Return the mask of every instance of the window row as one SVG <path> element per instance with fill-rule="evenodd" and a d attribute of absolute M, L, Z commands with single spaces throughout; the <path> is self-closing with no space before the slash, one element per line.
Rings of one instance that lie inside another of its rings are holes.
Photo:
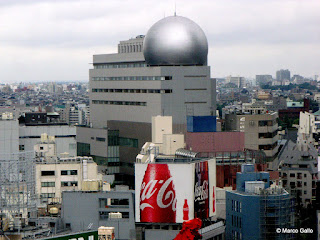
<path fill-rule="evenodd" d="M 131 138 L 119 137 L 119 144 L 120 146 L 124 146 L 138 148 L 138 139 Z"/>
<path fill-rule="evenodd" d="M 96 141 L 103 142 L 107 141 L 106 140 L 106 138 L 96 137 Z"/>
<path fill-rule="evenodd" d="M 118 52 L 121 53 L 125 53 L 138 52 L 142 52 L 142 48 L 143 49 L 142 43 L 137 43 L 139 44 L 125 44 L 127 45 L 119 44 L 118 47 Z"/>
<path fill-rule="evenodd" d="M 275 144 L 263 145 L 259 145 L 259 150 L 272 150 L 277 146 L 277 142 L 273 143 Z"/>
<path fill-rule="evenodd" d="M 172 76 L 123 76 L 121 77 L 92 77 L 92 81 L 113 81 L 130 80 L 134 81 L 137 80 L 172 80 Z"/>
<path fill-rule="evenodd" d="M 241 202 L 234 200 L 232 200 L 232 211 L 241 212 L 242 210 Z"/>
<path fill-rule="evenodd" d="M 61 173 L 61 175 L 77 175 L 77 173 L 78 175 L 77 170 L 62 170 Z"/>
<path fill-rule="evenodd" d="M 41 187 L 55 187 L 55 182 L 41 182 Z"/>
<path fill-rule="evenodd" d="M 64 181 L 62 182 L 61 183 L 61 187 L 69 187 L 72 186 L 70 187 L 74 186 L 72 187 L 78 186 L 78 182 L 76 181 Z"/>
<path fill-rule="evenodd" d="M 100 220 L 107 219 L 116 219 L 114 220 L 123 219 L 128 219 L 129 217 L 129 212 L 113 212 L 103 211 L 99 211 Z"/>
<path fill-rule="evenodd" d="M 302 179 L 302 176 L 303 174 L 298 172 L 297 174 L 297 179 Z M 293 178 L 295 178 L 296 176 L 296 174 L 294 173 L 290 173 L 290 175 L 289 176 Z M 283 177 L 286 177 L 288 175 L 285 173 L 283 173 Z M 307 177 L 307 174 L 304 174 L 304 179 L 305 178 Z"/>
<path fill-rule="evenodd" d="M 145 67 L 148 65 L 144 63 L 118 63 L 116 64 L 94 64 L 94 69 L 102 69 L 119 68 L 130 68 Z"/>
<path fill-rule="evenodd" d="M 232 240 L 241 240 L 242 238 L 242 234 L 239 232 L 232 230 Z"/>
<path fill-rule="evenodd" d="M 273 126 L 277 124 L 277 120 L 276 119 L 274 120 L 263 120 L 259 121 L 259 125 L 260 127 L 263 126 Z"/>
<path fill-rule="evenodd" d="M 232 216 L 232 225 L 233 227 L 242 228 L 242 221 L 241 217 L 240 217 L 233 215 Z"/>
<path fill-rule="evenodd" d="M 61 175 L 76 175 L 78 174 L 77 170 L 61 170 Z M 41 171 L 41 176 L 55 176 L 55 171 Z"/>
<path fill-rule="evenodd" d="M 55 193 L 42 193 L 40 196 L 40 198 L 54 198 L 55 197 Z"/>
<path fill-rule="evenodd" d="M 92 100 L 92 104 L 99 104 L 116 105 L 126 105 L 143 106 L 147 106 L 147 103 L 146 102 L 142 102 L 126 101 L 112 101 L 96 100 Z"/>
<path fill-rule="evenodd" d="M 119 207 L 129 207 L 129 199 L 120 199 L 106 198 L 102 198 L 100 199 L 99 200 L 99 204 L 100 208 Z"/>
<path fill-rule="evenodd" d="M 118 93 L 172 93 L 172 89 L 98 89 L 94 88 L 93 87 L 92 92 L 101 92 Z"/>
<path fill-rule="evenodd" d="M 261 139 L 266 138 L 272 138 L 276 136 L 278 132 L 278 130 L 275 131 L 271 133 L 272 132 L 264 133 L 259 133 L 259 138 L 263 138 Z"/>

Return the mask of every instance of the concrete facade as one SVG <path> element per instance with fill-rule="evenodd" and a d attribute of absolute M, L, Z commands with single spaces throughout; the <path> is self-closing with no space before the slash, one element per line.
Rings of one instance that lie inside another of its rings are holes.
<path fill-rule="evenodd" d="M 115 235 L 116 239 L 136 239 L 134 215 L 134 191 L 119 191 L 97 192 L 75 192 L 63 192 L 62 196 L 63 200 L 62 207 L 62 216 L 66 227 L 71 227 L 72 232 L 86 230 L 90 224 L 92 230 L 98 229 L 101 226 L 115 227 Z M 110 218 L 109 213 L 116 213 L 118 212 L 122 213 L 122 218 Z M 107 199 L 111 199 L 111 204 L 106 204 Z"/>
<path fill-rule="evenodd" d="M 107 158 L 108 136 L 108 130 L 106 129 L 93 128 L 81 126 L 77 126 L 76 129 L 76 136 L 78 155 L 85 156 L 100 156 L 106 158 Z M 83 154 L 82 151 L 79 155 L 80 148 L 79 150 L 79 143 L 82 144 L 82 143 L 87 145 L 89 149 L 88 153 L 86 150 Z"/>
<path fill-rule="evenodd" d="M 76 129 L 74 126 L 62 125 L 50 124 L 45 125 L 37 125 L 31 126 L 19 125 L 19 145 L 24 148 L 24 151 L 33 151 L 35 146 L 40 140 L 41 134 L 45 133 L 51 136 L 55 136 L 56 148 L 57 153 L 58 157 L 61 153 L 69 153 L 70 156 L 76 156 Z"/>
<path fill-rule="evenodd" d="M 15 154 L 19 153 L 19 124 L 18 120 L 14 119 L 13 114 L 3 113 L 1 114 L 0 115 L 0 146 L 1 160 L 8 160 L 12 159 L 13 155 L 11 154 Z"/>
<path fill-rule="evenodd" d="M 306 208 L 309 204 L 313 204 L 317 202 L 316 195 L 316 186 L 318 170 L 316 166 L 318 159 L 318 153 L 316 149 L 310 144 L 303 144 L 302 149 L 299 145 L 290 141 L 285 144 L 282 150 L 279 155 L 279 163 L 280 161 L 279 170 L 281 184 L 291 195 L 295 196 L 297 200 L 297 204 L 302 205 Z"/>
<path fill-rule="evenodd" d="M 319 145 L 320 133 L 320 121 L 319 110 L 318 112 L 312 113 L 304 112 L 300 112 L 299 122 L 298 135 L 297 142 L 300 144 L 312 144 L 316 149 Z"/>
<path fill-rule="evenodd" d="M 38 161 L 36 164 L 36 188 L 37 192 L 40 196 L 40 204 L 54 202 L 61 202 L 61 193 L 64 191 L 70 191 L 81 190 L 82 188 L 83 181 L 88 180 L 94 180 L 101 181 L 102 177 L 98 175 L 97 164 L 90 158 L 76 157 L 78 158 L 60 158 L 53 162 L 47 161 Z"/>
<path fill-rule="evenodd" d="M 186 141 L 187 149 L 196 152 L 210 153 L 211 152 L 230 152 L 243 151 L 245 147 L 245 133 L 241 132 L 199 132 L 201 133 L 193 132 L 186 132 Z"/>
<path fill-rule="evenodd" d="M 215 114 L 214 103 L 212 88 L 214 81 L 210 79 L 210 67 L 206 66 L 166 66 L 164 67 L 119 68 L 111 69 L 90 69 L 90 87 L 91 91 L 89 95 L 91 107 L 91 121 L 94 127 L 101 128 L 107 126 L 107 121 L 111 120 L 128 121 L 128 116 L 131 116 L 130 121 L 151 123 L 151 116 L 163 115 L 168 116 L 173 116 L 173 124 L 182 124 L 186 123 L 186 115 L 202 116 L 211 115 Z M 92 80 L 94 79 L 125 78 L 136 77 L 138 76 L 141 80 Z M 142 80 L 146 77 L 159 78 L 159 80 Z M 126 56 L 131 54 L 118 54 L 124 55 L 122 61 L 126 63 Z M 94 59 L 94 64 L 98 64 Z M 106 58 L 103 62 L 107 62 Z M 108 94 L 104 93 L 108 90 Z M 140 58 L 143 58 L 142 53 Z M 139 59 L 143 62 L 145 60 Z"/>
<path fill-rule="evenodd" d="M 290 72 L 287 68 L 286 70 L 282 69 L 280 71 L 279 69 L 276 73 L 276 80 L 279 81 L 289 80 L 289 81 L 291 80 L 290 76 Z"/>
<path fill-rule="evenodd" d="M 244 132 L 245 136 L 245 148 L 253 150 L 261 150 L 265 153 L 267 158 L 273 159 L 276 154 L 278 150 L 277 142 L 279 138 L 278 133 L 278 122 L 277 124 L 278 114 L 276 113 L 270 113 L 265 114 L 248 115 L 226 114 L 226 131 L 237 131 Z"/>

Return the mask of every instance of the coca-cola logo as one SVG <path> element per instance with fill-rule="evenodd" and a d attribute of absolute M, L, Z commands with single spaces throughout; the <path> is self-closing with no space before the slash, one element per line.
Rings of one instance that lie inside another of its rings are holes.
<path fill-rule="evenodd" d="M 157 204 L 159 208 L 168 208 L 171 204 L 172 206 L 172 210 L 176 212 L 176 198 L 175 194 L 173 190 L 173 184 L 171 189 L 167 187 L 172 183 L 172 177 L 169 177 L 164 183 L 164 180 L 150 180 L 148 183 L 144 182 L 142 183 L 141 188 L 142 191 L 140 197 L 141 202 L 140 207 L 141 210 L 144 210 L 146 207 L 155 208 L 150 204 L 143 201 L 148 200 L 155 194 L 157 194 L 156 199 Z M 160 187 L 159 191 L 158 187 Z"/>
<path fill-rule="evenodd" d="M 209 187 L 208 181 L 206 179 L 201 186 L 199 182 L 198 181 L 195 185 L 195 201 L 200 201 L 208 199 L 209 193 L 208 189 Z"/>

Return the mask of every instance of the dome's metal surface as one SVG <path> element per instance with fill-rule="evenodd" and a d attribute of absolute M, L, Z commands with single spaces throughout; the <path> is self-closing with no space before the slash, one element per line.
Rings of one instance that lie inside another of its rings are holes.
<path fill-rule="evenodd" d="M 202 29 L 194 22 L 187 18 L 179 16 L 170 16 L 172 17 L 167 17 L 157 22 L 150 28 L 145 37 L 143 45 L 143 52 L 147 64 L 152 65 L 207 65 L 208 45 L 207 39 Z"/>

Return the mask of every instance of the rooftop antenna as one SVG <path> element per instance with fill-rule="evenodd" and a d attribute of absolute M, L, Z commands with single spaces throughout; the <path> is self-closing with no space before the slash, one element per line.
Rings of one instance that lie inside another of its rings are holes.
<path fill-rule="evenodd" d="M 175 7 L 174 16 L 176 16 L 176 1 L 175 3 Z"/>

